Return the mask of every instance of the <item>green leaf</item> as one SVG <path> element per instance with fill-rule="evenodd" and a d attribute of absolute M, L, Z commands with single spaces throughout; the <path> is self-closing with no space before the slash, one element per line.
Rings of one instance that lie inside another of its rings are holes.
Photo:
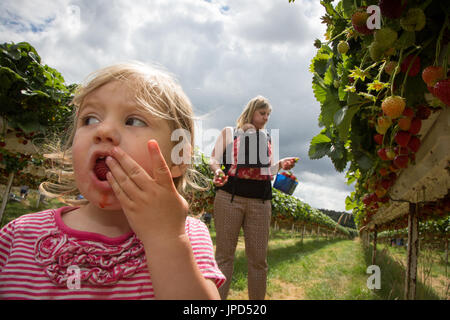
<path fill-rule="evenodd" d="M 334 122 L 337 127 L 339 133 L 339 137 L 341 141 L 346 141 L 348 136 L 352 120 L 354 116 L 359 109 L 360 108 L 359 106 L 355 106 L 351 107 L 345 106 L 345 107 L 341 109 L 336 112 L 334 118 Z"/>
<path fill-rule="evenodd" d="M 345 200 L 345 210 L 350 210 L 354 209 L 357 205 L 348 195 Z"/>
<path fill-rule="evenodd" d="M 352 92 L 349 92 L 347 99 L 347 104 L 350 106 L 360 104 L 364 102 L 364 100 L 361 96 L 356 93 Z"/>
<path fill-rule="evenodd" d="M 327 155 L 330 151 L 330 149 L 332 146 L 331 142 L 327 143 L 324 143 L 310 144 L 310 149 L 309 147 L 308 155 L 310 159 L 319 159 Z"/>
<path fill-rule="evenodd" d="M 357 159 L 355 154 L 355 159 L 359 166 L 361 170 L 366 171 L 372 168 L 374 161 L 366 155 L 364 154 L 363 154 L 359 157 Z"/>
<path fill-rule="evenodd" d="M 313 60 L 310 66 L 310 72 L 316 72 L 320 75 L 323 75 L 325 72 L 327 67 L 327 63 L 329 58 L 329 55 L 327 54 L 318 54 Z"/>
<path fill-rule="evenodd" d="M 342 4 L 344 15 L 346 18 L 350 18 L 352 15 L 355 9 L 354 8 L 354 0 L 344 0 L 341 2 Z"/>
<path fill-rule="evenodd" d="M 329 60 L 332 56 L 332 51 L 328 46 L 324 45 L 319 49 L 319 50 L 315 57 L 312 59 L 309 70 L 312 74 L 313 73 L 315 72 L 321 76 L 323 76 L 325 73 L 327 69 Z"/>
<path fill-rule="evenodd" d="M 321 134 L 316 135 L 311 141 L 311 144 L 327 143 L 332 141 L 331 140 L 327 135 L 321 133 Z"/>
<path fill-rule="evenodd" d="M 341 108 L 338 97 L 337 90 L 331 88 L 326 86 L 322 78 L 316 73 L 314 75 L 313 87 L 313 91 L 316 98 L 321 104 L 321 120 L 326 127 L 332 126 L 334 114 Z"/>

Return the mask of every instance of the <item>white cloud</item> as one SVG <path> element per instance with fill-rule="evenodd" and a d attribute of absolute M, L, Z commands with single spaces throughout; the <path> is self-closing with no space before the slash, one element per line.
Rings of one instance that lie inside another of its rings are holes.
<path fill-rule="evenodd" d="M 350 193 L 350 191 L 343 188 L 345 182 L 343 174 L 339 175 L 329 175 L 316 173 L 305 171 L 299 177 L 299 184 L 295 191 L 294 196 L 302 199 L 315 208 L 329 209 L 339 211 L 345 211 L 345 199 Z"/>
<path fill-rule="evenodd" d="M 318 1 L 300 0 L 290 3 L 286 0 L 181 0 L 173 1 L 159 0 L 111 1 L 65 0 L 55 1 L 8 0 L 0 2 L 0 42 L 13 42 L 28 41 L 35 47 L 45 63 L 60 71 L 68 83 L 80 82 L 91 72 L 101 67 L 124 60 L 134 60 L 160 64 L 176 75 L 194 105 L 197 114 L 212 113 L 202 122 L 203 130 L 213 129 L 219 130 L 225 126 L 233 125 L 249 99 L 259 94 L 269 97 L 274 109 L 267 127 L 280 130 L 280 157 L 298 156 L 302 159 L 293 172 L 303 180 L 296 194 L 313 206 L 343 210 L 345 197 L 351 189 L 345 185 L 343 175 L 335 172 L 330 159 L 309 160 L 307 155 L 309 140 L 321 130 L 316 126 L 320 108 L 312 93 L 311 84 L 312 77 L 308 70 L 310 62 L 316 51 L 313 44 L 315 38 L 322 38 L 326 27 L 319 21 L 324 12 Z"/>

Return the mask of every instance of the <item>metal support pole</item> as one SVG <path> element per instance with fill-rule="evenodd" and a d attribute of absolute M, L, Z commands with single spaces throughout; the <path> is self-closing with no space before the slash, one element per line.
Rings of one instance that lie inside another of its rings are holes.
<path fill-rule="evenodd" d="M 417 213 L 418 205 L 416 204 L 410 203 L 409 207 L 408 230 L 408 237 L 407 260 L 407 264 L 405 284 L 405 300 L 414 300 L 416 291 L 417 264 L 418 254 L 418 220 Z"/>

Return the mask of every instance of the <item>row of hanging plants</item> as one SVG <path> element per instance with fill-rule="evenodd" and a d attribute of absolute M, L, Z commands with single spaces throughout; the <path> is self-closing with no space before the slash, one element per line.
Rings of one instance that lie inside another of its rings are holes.
<path fill-rule="evenodd" d="M 450 238 L 450 217 L 446 217 L 439 220 L 424 221 L 419 223 L 419 235 L 424 238 L 431 239 L 435 238 L 439 239 L 443 239 Z M 386 231 L 380 232 L 377 236 L 379 239 L 388 238 L 408 237 L 408 228 L 402 228 L 400 229 L 387 229 Z"/>
<path fill-rule="evenodd" d="M 450 105 L 450 80 L 448 75 L 450 30 L 448 9 L 442 1 L 394 0 L 369 1 L 343 0 L 333 4 L 330 0 L 322 0 L 326 12 L 321 21 L 327 26 L 324 42 L 316 40 L 317 53 L 311 62 L 310 69 L 313 75 L 313 89 L 315 97 L 320 104 L 319 126 L 323 128 L 311 141 L 309 155 L 312 160 L 328 156 L 338 172 L 346 171 L 347 184 L 355 184 L 355 190 L 346 200 L 346 210 L 352 210 L 357 224 L 360 228 L 366 225 L 381 206 L 388 206 L 390 201 L 389 192 L 402 170 L 415 165 L 415 154 L 420 148 L 423 137 L 419 133 L 423 123 L 430 115 Z M 377 5 L 380 10 L 380 28 L 369 28 L 376 15 L 367 13 L 367 7 Z"/>

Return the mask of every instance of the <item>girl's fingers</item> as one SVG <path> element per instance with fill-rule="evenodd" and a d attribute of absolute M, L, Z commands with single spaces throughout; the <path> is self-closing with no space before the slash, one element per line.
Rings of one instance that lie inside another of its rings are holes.
<path fill-rule="evenodd" d="M 134 161 L 131 157 L 118 147 L 114 147 L 112 152 L 113 158 L 107 157 L 107 164 L 114 176 L 117 182 L 122 185 L 128 181 L 134 183 L 140 190 L 144 190 L 148 184 L 149 176 L 141 166 Z"/>
<path fill-rule="evenodd" d="M 151 165 L 151 176 L 159 185 L 170 187 L 174 187 L 171 173 L 163 156 L 158 145 L 157 141 L 152 139 L 148 141 L 148 148 L 150 155 L 152 167 Z"/>
<path fill-rule="evenodd" d="M 113 182 L 120 188 L 119 192 L 125 193 L 131 199 L 133 194 L 140 190 L 140 189 L 133 180 L 115 159 L 111 157 L 107 157 L 106 162 L 110 170 L 110 172 L 114 180 Z"/>
<path fill-rule="evenodd" d="M 111 172 L 108 172 L 106 175 L 107 180 L 111 186 L 113 190 L 115 195 L 121 204 L 126 207 L 128 205 L 133 201 L 128 197 L 128 196 L 124 190 L 119 185 Z"/>

